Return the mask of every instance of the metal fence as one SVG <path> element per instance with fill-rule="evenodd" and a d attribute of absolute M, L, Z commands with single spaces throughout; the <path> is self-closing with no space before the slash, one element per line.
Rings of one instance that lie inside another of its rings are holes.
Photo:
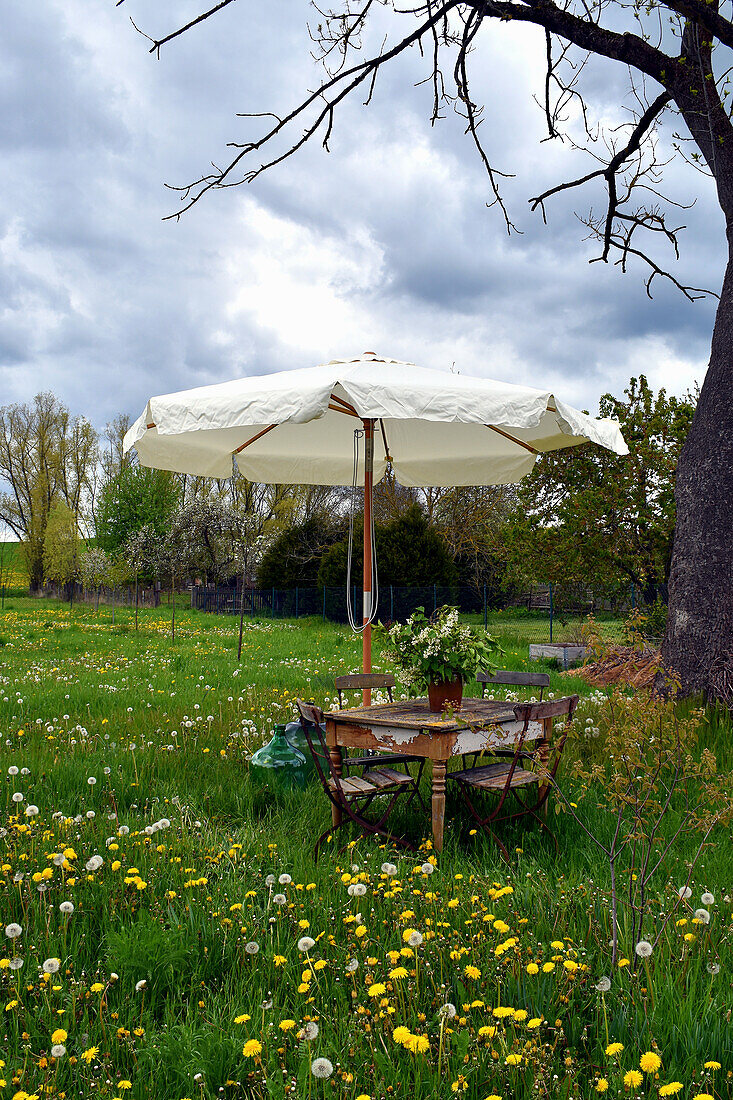
<path fill-rule="evenodd" d="M 553 584 L 547 583 L 498 596 L 487 585 L 481 589 L 465 586 L 446 587 L 438 585 L 408 586 L 383 585 L 380 589 L 377 615 L 383 622 L 403 621 L 420 606 L 429 614 L 443 604 L 456 605 L 462 613 L 477 615 L 488 629 L 505 634 L 515 632 L 538 642 L 575 642 L 580 640 L 580 625 L 591 614 L 602 620 L 623 620 L 636 608 L 642 609 L 650 596 L 631 584 Z M 298 587 L 291 589 L 265 589 L 219 586 L 191 586 L 191 607 L 201 611 L 250 617 L 293 618 L 312 616 L 338 622 L 347 622 L 346 592 L 344 587 Z M 359 617 L 361 612 L 361 591 L 355 585 L 351 594 L 352 606 Z"/>

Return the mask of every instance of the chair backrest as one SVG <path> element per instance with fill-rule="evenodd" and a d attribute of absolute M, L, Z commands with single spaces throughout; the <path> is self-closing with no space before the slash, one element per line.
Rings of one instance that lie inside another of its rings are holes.
<path fill-rule="evenodd" d="M 518 671 L 500 670 L 493 674 L 479 672 L 476 677 L 477 681 L 482 684 L 482 697 L 484 696 L 487 684 L 536 687 L 540 689 L 540 700 L 542 700 L 544 689 L 550 686 L 550 676 L 546 673 L 527 673 Z"/>
<path fill-rule="evenodd" d="M 535 721 L 566 716 L 568 723 L 571 721 L 579 700 L 578 694 L 549 702 L 529 703 L 521 703 L 514 706 L 515 718 L 525 724 L 531 721 Z"/>
<path fill-rule="evenodd" d="M 328 790 L 328 782 L 333 773 L 329 752 L 323 729 L 325 718 L 323 711 L 318 706 L 296 699 L 296 704 L 299 714 L 300 723 L 307 741 L 318 775 L 324 787 Z"/>
<path fill-rule="evenodd" d="M 356 673 L 335 677 L 335 685 L 339 698 L 339 708 L 343 705 L 342 692 L 350 690 L 361 690 L 375 688 L 383 688 L 387 690 L 390 702 L 394 701 L 392 691 L 395 685 L 395 677 L 389 674 Z"/>

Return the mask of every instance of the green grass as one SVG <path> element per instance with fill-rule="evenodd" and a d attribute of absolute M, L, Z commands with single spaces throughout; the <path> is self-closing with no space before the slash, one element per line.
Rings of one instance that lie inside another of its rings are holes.
<path fill-rule="evenodd" d="M 561 854 L 531 826 L 506 833 L 513 860 L 508 868 L 453 801 L 449 801 L 446 849 L 436 858 L 427 839 L 428 820 L 416 814 L 401 823 L 423 850 L 407 855 L 352 836 L 354 847 L 340 856 L 330 845 L 314 865 L 311 844 L 328 822 L 327 801 L 316 785 L 299 794 L 279 794 L 250 783 L 246 758 L 266 738 L 274 720 L 291 718 L 296 695 L 332 702 L 334 674 L 360 668 L 360 642 L 344 628 L 316 620 L 246 622 L 242 667 L 236 663 L 237 621 L 180 610 L 176 642 L 171 643 L 168 608 L 141 612 L 139 633 L 128 610 L 92 609 L 13 598 L 0 618 L 0 724 L 4 745 L 2 924 L 20 923 L 22 936 L 3 940 L 3 959 L 23 958 L 21 970 L 1 966 L 5 1047 L 0 1096 L 200 1097 L 411 1097 L 589 1097 L 604 1076 L 611 1096 L 628 1095 L 622 1079 L 656 1043 L 663 1062 L 657 1082 L 647 1075 L 635 1095 L 656 1096 L 664 1082 L 682 1081 L 682 1096 L 730 1094 L 731 906 L 733 851 L 729 827 L 715 831 L 693 875 L 694 905 L 705 888 L 715 893 L 711 924 L 695 926 L 693 943 L 672 923 L 651 959 L 652 994 L 643 968 L 609 968 L 608 870 L 571 815 L 553 819 Z M 569 745 L 567 759 L 603 760 L 603 694 L 552 669 L 551 692 L 582 692 L 579 726 L 602 731 Z M 672 904 L 695 844 L 689 838 L 676 844 L 655 882 L 655 913 Z M 709 716 L 705 741 L 731 766 L 731 722 L 717 713 Z M 507 667 L 525 667 L 526 641 L 519 621 L 504 634 Z M 577 795 L 584 823 L 604 837 L 610 827 L 595 798 Z M 429 1045 L 414 1054 L 392 1036 L 399 1025 Z M 59 1027 L 68 1033 L 65 1056 L 51 1059 L 51 1035 Z M 309 1067 L 320 1056 L 335 1067 L 327 1080 L 313 1076 Z M 412 927 L 425 938 L 409 955 L 402 932 Z M 508 1004 L 521 1015 L 503 1022 L 491 1010 Z M 612 976 L 611 990 L 602 997 L 593 987 L 603 973 Z M 59 972 L 44 981 L 38 969 L 55 956 Z M 616 1058 L 606 1056 L 607 1035 L 626 1047 Z M 312 1021 L 320 1031 L 313 1040 L 296 1037 Z M 304 933 L 316 942 L 307 952 L 297 948 Z M 105 860 L 98 870 L 85 868 L 95 853 Z M 57 908 L 66 899 L 76 907 L 67 918 Z M 446 1002 L 456 1006 L 456 1017 L 440 1017 Z M 703 1069 L 710 1058 L 722 1062 L 721 1071 Z M 404 963 L 405 977 L 388 976 Z M 171 826 L 149 831 L 162 818 Z M 633 942 L 622 948 L 633 961 Z"/>

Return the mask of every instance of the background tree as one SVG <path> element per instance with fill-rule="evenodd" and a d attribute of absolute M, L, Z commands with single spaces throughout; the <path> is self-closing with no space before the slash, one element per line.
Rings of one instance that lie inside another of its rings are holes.
<path fill-rule="evenodd" d="M 32 593 L 41 589 L 44 573 L 44 539 L 53 501 L 62 501 L 73 513 L 80 528 L 88 532 L 98 456 L 96 431 L 84 417 L 71 417 L 68 409 L 52 393 L 40 393 L 30 403 L 8 405 L 0 409 L 0 484 L 5 483 L 7 489 L 0 493 L 0 518 L 21 542 Z"/>
<path fill-rule="evenodd" d="M 519 504 L 510 539 L 514 564 L 519 573 L 542 581 L 627 579 L 639 585 L 645 600 L 652 603 L 660 593 L 666 599 L 676 515 L 674 495 L 675 472 L 695 412 L 695 399 L 669 397 L 663 388 L 656 395 L 643 375 L 631 380 L 621 399 L 605 394 L 600 400 L 600 415 L 618 418 L 631 454 L 620 458 L 591 443 L 576 451 L 558 451 L 541 457 L 532 474 L 517 487 Z"/>
<path fill-rule="evenodd" d="M 338 541 L 343 539 L 345 532 L 345 521 L 337 519 L 329 521 L 325 516 L 317 515 L 286 528 L 277 535 L 263 554 L 257 573 L 259 588 L 277 588 L 286 589 L 317 584 L 321 560 L 325 552 Z"/>
<path fill-rule="evenodd" d="M 175 476 L 165 471 L 156 470 L 136 465 L 127 464 L 122 466 L 117 475 L 107 482 L 100 492 L 96 512 L 96 533 L 98 545 L 110 555 L 118 556 L 123 546 L 135 532 L 146 526 L 161 538 L 170 527 L 171 520 L 180 498 L 180 488 Z"/>
<path fill-rule="evenodd" d="M 419 505 L 411 505 L 400 517 L 385 525 L 375 525 L 375 539 L 380 585 L 413 586 L 438 585 L 450 588 L 456 584 L 458 575 L 454 561 L 438 531 L 429 524 Z M 318 585 L 328 587 L 343 587 L 347 580 L 348 539 L 343 538 L 324 553 L 318 571 Z M 360 586 L 363 569 L 363 547 L 362 534 L 363 522 L 360 518 L 354 525 L 353 551 L 351 572 L 352 582 Z"/>
<path fill-rule="evenodd" d="M 62 501 L 57 501 L 52 505 L 46 526 L 43 553 L 43 566 L 45 578 L 60 587 L 68 586 L 70 604 L 73 604 L 73 587 L 80 574 L 80 545 L 76 517 L 72 509 Z"/>
<path fill-rule="evenodd" d="M 134 579 L 135 599 L 135 630 L 139 629 L 139 585 L 141 579 L 152 579 L 156 575 L 159 559 L 161 536 L 150 525 L 144 525 L 133 532 L 122 546 L 116 562 L 125 561 L 129 564 L 130 571 Z"/>
<path fill-rule="evenodd" d="M 98 611 L 101 588 L 104 584 L 108 583 L 111 575 L 111 560 L 101 547 L 91 547 L 82 553 L 80 559 L 80 576 L 85 587 L 94 590 L 96 598 L 95 603 L 95 612 Z"/>
<path fill-rule="evenodd" d="M 623 271 L 636 262 L 646 266 L 648 293 L 656 279 L 668 279 L 690 300 L 702 294 L 664 268 L 658 245 L 668 245 L 677 254 L 679 226 L 669 220 L 658 186 L 664 158 L 658 154 L 656 136 L 663 113 L 677 112 L 681 137 L 672 139 L 676 148 L 712 182 L 726 228 L 728 260 L 714 328 L 710 363 L 691 428 L 679 460 L 676 487 L 677 525 L 670 581 L 670 616 L 663 651 L 666 664 L 677 671 L 684 691 L 714 691 L 709 672 L 716 660 L 733 650 L 733 425 L 733 125 L 726 105 L 733 27 L 716 0 L 651 0 L 627 5 L 620 0 L 443 0 L 398 4 L 396 0 L 345 0 L 318 10 L 318 24 L 311 30 L 324 71 L 322 82 L 290 110 L 254 116 L 252 137 L 232 143 L 230 156 L 219 166 L 181 189 L 182 203 L 176 218 L 210 190 L 252 180 L 298 151 L 317 134 L 327 149 L 338 105 L 353 93 L 370 100 L 381 69 L 416 47 L 427 60 L 426 78 L 432 87 L 432 121 L 437 121 L 448 107 L 457 111 L 487 171 L 491 203 L 499 209 L 509 233 L 515 229 L 499 188 L 505 173 L 494 166 L 482 140 L 483 109 L 472 94 L 469 77 L 486 37 L 479 34 L 488 24 L 535 27 L 545 38 L 546 67 L 535 75 L 545 89 L 540 101 L 551 140 L 567 136 L 570 148 L 590 152 L 589 170 L 532 198 L 532 208 L 545 214 L 547 201 L 562 191 L 600 183 L 608 192 L 605 212 L 591 211 L 581 219 L 591 237 L 598 238 L 601 262 L 614 257 Z M 630 76 L 629 95 L 620 103 L 616 125 L 594 129 L 580 91 L 590 54 L 621 65 Z M 157 56 L 164 45 L 234 2 L 225 0 L 150 44 Z M 581 131 L 563 134 L 567 121 L 577 120 Z M 500 90 L 491 107 L 500 110 Z M 645 252 L 646 230 L 653 251 Z"/>

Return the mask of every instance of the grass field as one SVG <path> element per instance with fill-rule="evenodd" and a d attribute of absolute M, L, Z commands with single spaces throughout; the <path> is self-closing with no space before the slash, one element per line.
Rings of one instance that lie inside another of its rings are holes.
<path fill-rule="evenodd" d="M 321 790 L 277 796 L 250 783 L 246 761 L 277 719 L 290 719 L 298 694 L 330 705 L 334 674 L 359 668 L 361 644 L 343 628 L 315 620 L 246 622 L 242 667 L 236 663 L 236 621 L 182 611 L 172 644 L 167 608 L 143 612 L 137 634 L 129 611 L 89 610 L 13 597 L 0 618 L 0 728 L 3 740 L 2 956 L 0 966 L 4 1014 L 0 1096 L 201 1098 L 240 1097 L 501 1098 L 678 1095 L 684 1098 L 731 1095 L 731 999 L 733 853 L 729 826 L 716 828 L 689 880 L 693 893 L 667 925 L 646 966 L 638 965 L 625 924 L 620 935 L 624 965 L 610 966 L 608 870 L 584 832 L 609 829 L 596 795 L 568 787 L 582 821 L 562 813 L 553 822 L 562 855 L 532 827 L 508 833 L 513 863 L 504 864 L 455 803 L 449 803 L 446 850 L 438 857 L 431 851 L 425 818 L 401 822 L 423 850 L 409 855 L 359 838 L 341 855 L 329 847 L 314 865 L 311 845 L 329 819 Z M 552 692 L 584 695 L 567 759 L 604 761 L 605 697 L 553 671 Z M 662 862 L 650 903 L 659 928 L 676 897 L 698 840 L 680 837 Z M 731 726 L 719 715 L 709 715 L 703 742 L 731 767 Z M 517 627 L 503 632 L 507 667 L 522 667 L 527 647 Z M 706 890 L 710 923 L 692 922 Z M 595 989 L 602 975 L 610 978 L 608 993 Z"/>

